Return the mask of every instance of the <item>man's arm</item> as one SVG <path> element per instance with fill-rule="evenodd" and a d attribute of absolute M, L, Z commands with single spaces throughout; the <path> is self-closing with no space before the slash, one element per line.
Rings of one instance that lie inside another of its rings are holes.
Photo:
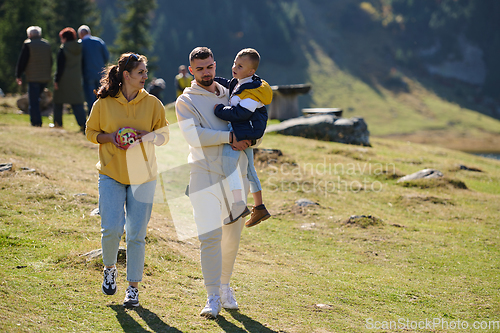
<path fill-rule="evenodd" d="M 226 131 L 216 130 L 202 127 L 194 106 L 189 102 L 183 94 L 176 100 L 176 114 L 182 134 L 191 147 L 199 147 L 219 145 L 227 143 L 230 143 L 230 132 Z"/>
<path fill-rule="evenodd" d="M 26 43 L 24 43 L 16 66 L 16 79 L 20 79 L 27 66 L 30 54 L 29 49 L 29 48 Z"/>

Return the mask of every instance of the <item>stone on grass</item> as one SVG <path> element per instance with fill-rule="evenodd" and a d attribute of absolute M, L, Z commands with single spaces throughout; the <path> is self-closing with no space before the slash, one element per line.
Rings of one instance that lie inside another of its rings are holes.
<path fill-rule="evenodd" d="M 11 171 L 12 169 L 13 164 L 11 163 L 4 163 L 0 164 L 0 172 L 7 171 Z"/>
<path fill-rule="evenodd" d="M 415 173 L 402 177 L 397 180 L 398 184 L 399 182 L 410 181 L 420 179 L 425 179 L 440 178 L 444 176 L 442 172 L 438 170 L 434 169 L 424 169 Z"/>
<path fill-rule="evenodd" d="M 280 134 L 303 137 L 312 139 L 367 146 L 372 146 L 369 142 L 369 133 L 367 125 L 363 118 L 353 117 L 355 118 L 339 118 L 331 114 L 319 115 L 309 117 L 300 117 L 287 120 L 277 124 L 268 126 L 265 132 L 276 132 Z"/>
<path fill-rule="evenodd" d="M 374 216 L 370 215 L 353 215 L 343 222 L 346 225 L 351 225 L 358 226 L 362 228 L 366 228 L 370 226 L 384 225 L 383 224 L 383 220 Z"/>
<path fill-rule="evenodd" d="M 295 202 L 296 205 L 300 207 L 305 207 L 315 205 L 319 205 L 319 204 L 308 199 L 302 198 Z"/>
<path fill-rule="evenodd" d="M 86 257 L 86 261 L 90 261 L 97 258 L 102 256 L 102 249 L 100 248 L 101 249 L 96 249 L 81 255 L 79 256 L 84 257 Z M 120 246 L 118 252 L 118 259 L 126 259 L 126 247 Z"/>
<path fill-rule="evenodd" d="M 100 215 L 99 208 L 95 208 L 95 210 L 94 208 L 90 214 L 90 216 L 98 216 Z"/>
<path fill-rule="evenodd" d="M 458 164 L 458 168 L 461 170 L 477 172 L 483 172 L 482 170 L 472 167 L 468 167 L 464 165 L 460 164 L 459 166 Z"/>

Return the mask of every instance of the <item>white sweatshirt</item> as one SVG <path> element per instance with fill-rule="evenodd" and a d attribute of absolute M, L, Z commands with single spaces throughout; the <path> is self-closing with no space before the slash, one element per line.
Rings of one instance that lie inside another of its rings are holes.
<path fill-rule="evenodd" d="M 222 166 L 222 150 L 223 144 L 229 143 L 229 137 L 228 122 L 220 119 L 214 115 L 214 106 L 218 104 L 228 105 L 229 91 L 221 85 L 215 82 L 217 88 L 220 93 L 217 95 L 206 90 L 193 81 L 191 87 L 186 88 L 181 96 L 179 96 L 176 102 L 176 113 L 180 128 L 183 135 L 190 147 L 190 154 L 188 158 L 188 162 L 191 167 L 191 174 L 196 173 L 214 173 L 224 177 Z M 246 177 L 248 161 L 245 154 L 240 154 L 239 165 L 243 177 Z M 210 184 L 198 184 L 201 186 L 206 186 Z"/>

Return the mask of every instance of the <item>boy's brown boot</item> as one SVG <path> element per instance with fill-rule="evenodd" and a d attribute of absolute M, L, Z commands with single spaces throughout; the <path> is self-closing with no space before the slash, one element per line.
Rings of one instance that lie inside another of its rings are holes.
<path fill-rule="evenodd" d="M 261 205 L 252 207 L 251 217 L 250 218 L 245 224 L 246 227 L 252 227 L 269 218 L 271 215 L 266 208 L 264 204 Z"/>

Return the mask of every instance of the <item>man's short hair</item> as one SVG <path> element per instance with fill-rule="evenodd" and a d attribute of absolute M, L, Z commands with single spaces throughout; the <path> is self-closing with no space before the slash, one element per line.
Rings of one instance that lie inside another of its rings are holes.
<path fill-rule="evenodd" d="M 42 28 L 38 26 L 31 26 L 26 29 L 27 34 L 28 38 L 40 36 L 42 35 Z"/>
<path fill-rule="evenodd" d="M 207 47 L 197 47 L 191 51 L 189 58 L 190 62 L 191 62 L 195 59 L 199 59 L 203 60 L 208 58 L 211 57 L 213 58 L 213 54 L 211 50 Z"/>
<path fill-rule="evenodd" d="M 249 57 L 252 62 L 253 66 L 253 69 L 257 70 L 258 67 L 260 62 L 260 56 L 258 52 L 255 49 L 251 48 L 245 48 L 238 52 L 237 57 L 241 57 L 245 56 Z"/>
<path fill-rule="evenodd" d="M 90 27 L 86 25 L 82 25 L 78 28 L 78 32 L 79 36 L 82 32 L 85 34 L 90 34 L 91 32 L 90 28 L 88 28 Z"/>

